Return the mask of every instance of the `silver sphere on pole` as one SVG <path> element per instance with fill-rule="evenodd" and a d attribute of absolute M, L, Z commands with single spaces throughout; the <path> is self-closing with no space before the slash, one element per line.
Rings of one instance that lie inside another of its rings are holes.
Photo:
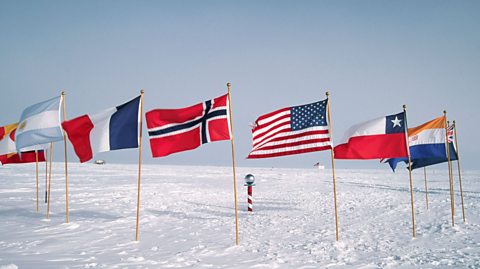
<path fill-rule="evenodd" d="M 255 178 L 252 174 L 247 174 L 244 179 L 245 181 L 245 186 L 254 186 Z"/>

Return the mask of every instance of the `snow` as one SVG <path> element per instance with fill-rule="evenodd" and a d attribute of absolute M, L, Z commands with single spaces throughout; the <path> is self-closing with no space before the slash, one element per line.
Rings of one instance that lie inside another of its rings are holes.
<path fill-rule="evenodd" d="M 235 228 L 232 169 L 228 167 L 205 167 L 144 165 L 142 171 L 140 226 L 139 241 L 135 241 L 135 220 L 137 196 L 137 165 L 110 164 L 102 165 L 69 163 L 69 197 L 70 223 L 65 223 L 65 186 L 63 163 L 54 163 L 53 168 L 50 220 L 45 219 L 46 205 L 43 200 L 45 187 L 45 171 L 40 169 L 40 213 L 35 210 L 35 164 L 4 166 L 0 168 L 0 269 L 33 268 L 365 268 L 480 268 L 480 201 L 479 171 L 468 171 L 463 174 L 464 199 L 467 222 L 463 223 L 458 178 L 455 178 L 455 227 L 451 222 L 448 174 L 442 165 L 428 171 L 429 209 L 426 210 L 423 171 L 414 171 L 415 216 L 417 227 L 417 237 L 412 239 L 410 198 L 408 172 L 401 170 L 394 174 L 387 168 L 375 170 L 336 170 L 340 241 L 336 242 L 331 170 L 264 168 L 237 168 L 237 182 L 239 213 L 240 246 L 235 246 Z M 243 185 L 243 176 L 249 173 L 255 174 L 256 185 L 253 189 L 253 213 L 247 213 L 246 189 Z"/>

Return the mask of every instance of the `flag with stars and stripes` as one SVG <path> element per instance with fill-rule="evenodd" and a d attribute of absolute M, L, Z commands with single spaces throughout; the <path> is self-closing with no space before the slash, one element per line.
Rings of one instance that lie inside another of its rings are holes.
<path fill-rule="evenodd" d="M 177 109 L 154 109 L 146 113 L 146 119 L 152 154 L 153 157 L 162 157 L 167 156 L 173 153 L 195 149 L 201 145 L 206 143 L 231 139 L 229 115 L 229 107 L 228 94 L 189 107 Z"/>
<path fill-rule="evenodd" d="M 331 149 L 331 142 L 326 114 L 328 99 L 309 104 L 285 108 L 277 110 L 259 117 L 256 121 L 256 123 L 252 130 L 253 142 L 253 148 L 247 158 L 251 159 L 258 158 L 266 158 L 297 154 Z"/>

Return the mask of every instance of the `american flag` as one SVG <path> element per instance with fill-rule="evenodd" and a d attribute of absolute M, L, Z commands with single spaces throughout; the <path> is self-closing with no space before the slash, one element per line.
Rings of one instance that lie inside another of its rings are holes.
<path fill-rule="evenodd" d="M 283 156 L 331 149 L 331 143 L 328 124 L 326 116 L 327 105 L 328 99 L 310 104 L 285 108 L 260 116 L 256 121 L 256 125 L 252 128 L 253 144 L 253 148 L 248 157 L 249 159 L 258 158 L 265 158 Z"/>

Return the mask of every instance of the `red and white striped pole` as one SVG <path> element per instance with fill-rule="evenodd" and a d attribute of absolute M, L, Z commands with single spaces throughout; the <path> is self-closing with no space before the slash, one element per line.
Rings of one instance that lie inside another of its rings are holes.
<path fill-rule="evenodd" d="M 247 200 L 248 204 L 248 211 L 251 212 L 253 211 L 253 203 L 252 194 L 253 186 L 249 185 L 247 188 L 248 196 Z"/>
<path fill-rule="evenodd" d="M 255 178 L 252 174 L 247 174 L 245 177 L 245 185 L 243 186 L 247 186 L 247 198 L 248 208 L 248 212 L 253 212 L 253 200 L 252 195 Z"/>

